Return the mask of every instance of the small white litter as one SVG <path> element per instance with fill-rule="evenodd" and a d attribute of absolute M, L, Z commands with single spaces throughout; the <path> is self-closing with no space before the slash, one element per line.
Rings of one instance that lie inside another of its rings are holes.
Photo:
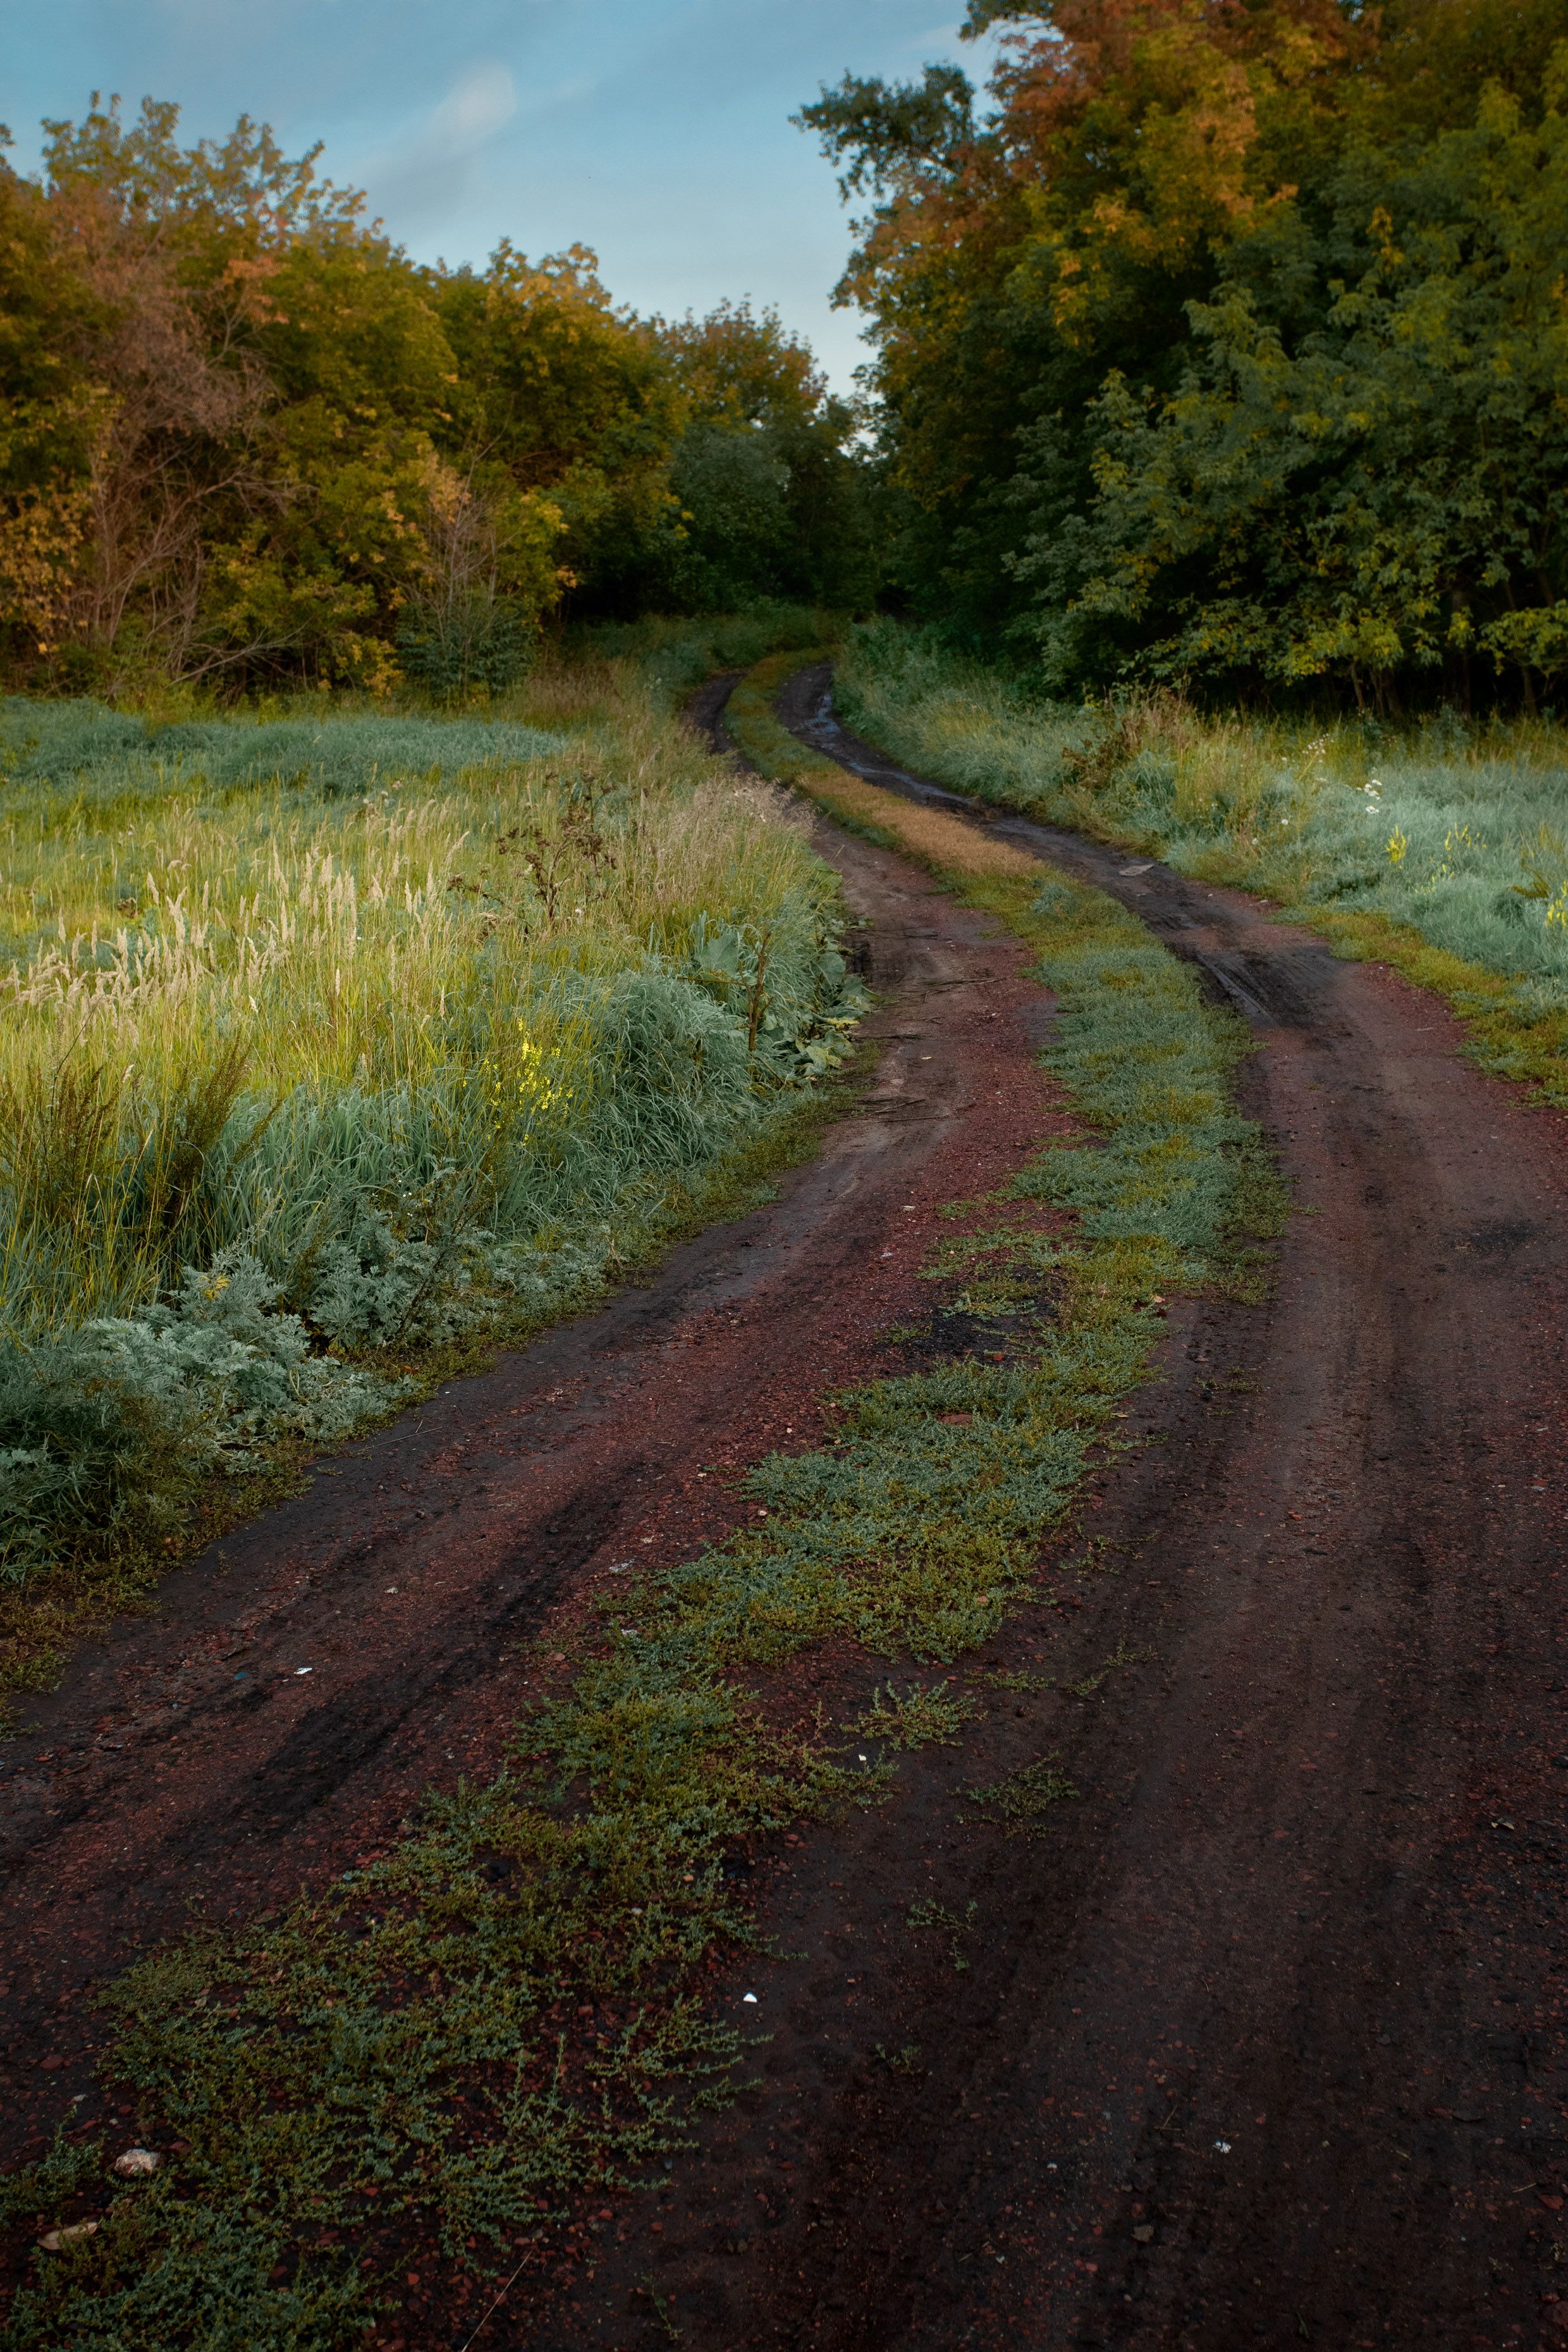
<path fill-rule="evenodd" d="M 302 1666 L 295 1670 L 296 1675 L 308 1675 L 313 1672 L 313 1668 L 310 1666 Z"/>
<path fill-rule="evenodd" d="M 135 2179 L 150 2177 L 159 2168 L 162 2159 L 157 2152 L 141 2147 L 132 2147 L 120 2156 L 113 2164 L 113 2171 L 121 2178 Z"/>
<path fill-rule="evenodd" d="M 758 1998 L 755 1994 L 750 1992 L 742 1996 L 742 2002 L 757 2006 Z"/>
<path fill-rule="evenodd" d="M 50 2252 L 60 2251 L 94 2234 L 100 2229 L 100 2223 L 94 2219 L 50 2230 L 37 2242 L 43 2250 Z"/>

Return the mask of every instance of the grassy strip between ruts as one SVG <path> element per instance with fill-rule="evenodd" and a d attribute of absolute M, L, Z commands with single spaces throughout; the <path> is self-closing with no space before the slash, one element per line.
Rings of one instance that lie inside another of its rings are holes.
<path fill-rule="evenodd" d="M 884 846 L 900 849 L 941 874 L 972 885 L 984 881 L 1038 883 L 1040 863 L 1026 853 L 988 836 L 944 813 L 904 801 L 815 753 L 786 729 L 774 711 L 770 696 L 793 671 L 825 658 L 825 648 L 775 654 L 759 663 L 735 688 L 725 709 L 726 727 L 751 764 L 770 780 L 786 782 L 811 796 L 848 829 Z"/>
<path fill-rule="evenodd" d="M 494 2274 L 546 2259 L 584 2192 L 630 2185 L 728 2090 L 740 2047 L 703 2007 L 707 1972 L 758 1932 L 724 1865 L 746 1840 L 884 1797 L 897 1768 L 888 1753 L 865 1767 L 830 1726 L 777 1727 L 780 1671 L 808 1644 L 848 1638 L 874 1659 L 943 1664 L 986 1640 L 1028 1594 L 1122 1397 L 1147 1374 L 1165 1297 L 1183 1289 L 1254 1290 L 1282 1202 L 1254 1129 L 1233 1109 L 1229 1083 L 1246 1033 L 1203 1001 L 1195 978 L 1114 903 L 830 769 L 771 756 L 746 701 L 734 716 L 753 758 L 912 851 L 1030 945 L 1058 1003 L 1058 1032 L 1044 1058 L 1082 1120 L 1082 1139 L 1042 1150 L 988 1203 L 972 1204 L 931 1275 L 963 1282 L 971 1310 L 993 1320 L 984 1354 L 879 1381 L 834 1399 L 833 1441 L 818 1452 L 763 1462 L 747 1482 L 770 1515 L 686 1565 L 626 1584 L 540 1709 L 518 1726 L 510 1760 L 491 1783 L 434 1797 L 397 1845 L 271 1923 L 175 1947 L 129 1973 L 107 1997 L 117 2024 L 105 2077 L 136 2105 L 139 2137 L 172 2152 L 149 2179 L 115 2184 L 102 2137 L 70 2134 L 2 2191 L 11 2231 L 98 2223 L 31 2263 L 14 2302 L 6 2346 L 139 2352 L 151 2344 L 227 2352 L 322 2352 L 371 2333 L 414 2238 L 458 2270 Z"/>

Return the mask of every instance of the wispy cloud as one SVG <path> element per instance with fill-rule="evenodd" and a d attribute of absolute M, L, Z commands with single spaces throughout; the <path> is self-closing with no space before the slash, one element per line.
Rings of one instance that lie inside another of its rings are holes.
<path fill-rule="evenodd" d="M 616 296 L 673 315 L 747 289 L 818 338 L 840 380 L 860 356 L 854 320 L 827 307 L 849 237 L 830 171 L 789 120 L 802 101 L 847 71 L 909 79 L 931 55 L 957 60 L 981 83 L 994 45 L 956 43 L 966 0 L 49 0 L 47 8 L 3 0 L 6 114 L 19 138 L 12 160 L 35 168 L 38 118 L 79 113 L 90 89 L 122 90 L 132 111 L 145 89 L 183 105 L 183 137 L 222 136 L 242 110 L 271 123 L 290 153 L 325 139 L 323 166 L 338 183 L 364 186 L 391 234 L 422 258 L 480 262 L 503 233 L 532 254 L 583 241 L 598 247 Z"/>
<path fill-rule="evenodd" d="M 437 150 L 465 150 L 488 139 L 509 121 L 517 110 L 517 91 L 510 68 L 502 62 L 491 61 L 476 65 L 460 78 L 436 108 L 430 120 L 426 143 Z"/>
<path fill-rule="evenodd" d="M 411 135 L 368 161 L 362 170 L 377 211 L 395 217 L 398 234 L 416 236 L 449 216 L 468 194 L 477 163 L 485 149 L 518 113 L 518 96 L 512 71 L 503 61 L 477 62 L 461 73 Z"/>

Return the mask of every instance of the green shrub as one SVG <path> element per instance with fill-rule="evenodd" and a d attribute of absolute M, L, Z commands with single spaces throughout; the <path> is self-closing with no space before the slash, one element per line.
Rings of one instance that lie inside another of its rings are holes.
<path fill-rule="evenodd" d="M 505 598 L 476 593 L 438 605 L 415 601 L 406 609 L 395 635 L 399 658 L 406 677 L 441 701 L 459 698 L 477 688 L 497 694 L 520 683 L 531 665 L 537 647 L 537 630 L 526 612 Z"/>

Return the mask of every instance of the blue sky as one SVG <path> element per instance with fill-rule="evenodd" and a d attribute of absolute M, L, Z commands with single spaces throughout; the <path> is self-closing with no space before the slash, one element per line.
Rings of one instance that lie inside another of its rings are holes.
<path fill-rule="evenodd" d="M 961 60 L 978 79 L 987 58 L 956 37 L 959 0 L 944 22 L 940 0 L 9 0 L 0 35 L 0 83 L 19 169 L 35 165 L 40 118 L 80 115 L 93 89 L 121 93 L 132 111 L 145 93 L 180 102 L 185 136 L 221 133 L 242 110 L 271 123 L 290 153 L 322 139 L 330 176 L 365 187 L 391 233 L 420 258 L 481 261 L 502 234 L 531 256 L 579 240 L 596 247 L 611 291 L 646 311 L 705 310 L 725 294 L 776 303 L 787 322 L 808 336 L 840 386 L 864 354 L 854 314 L 831 310 L 828 295 L 848 249 L 847 226 L 828 166 L 787 116 L 847 68 L 902 78 L 934 58 Z"/>

